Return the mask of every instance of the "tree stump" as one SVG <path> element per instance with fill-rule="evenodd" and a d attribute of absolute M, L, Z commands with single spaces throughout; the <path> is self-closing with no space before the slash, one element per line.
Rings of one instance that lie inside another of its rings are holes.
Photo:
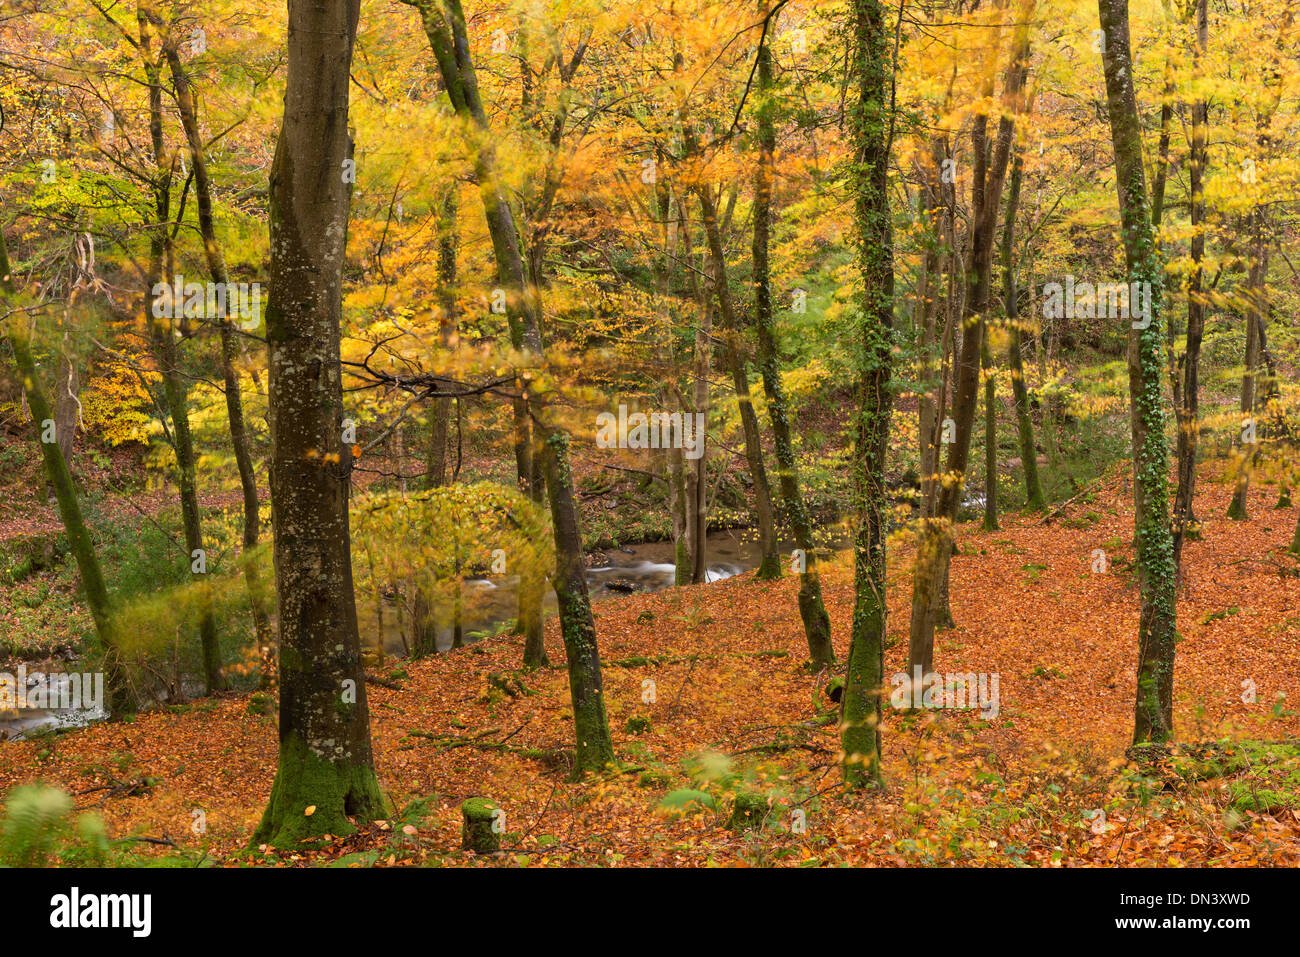
<path fill-rule="evenodd" d="M 743 831 L 761 828 L 769 812 L 769 803 L 766 794 L 750 791 L 738 791 L 735 796 L 733 807 L 727 826 L 736 831 Z"/>
<path fill-rule="evenodd" d="M 462 835 L 462 848 L 481 854 L 497 852 L 500 846 L 500 835 L 493 827 L 495 820 L 496 805 L 486 798 L 472 798 L 463 802 L 461 808 L 463 820 Z"/>

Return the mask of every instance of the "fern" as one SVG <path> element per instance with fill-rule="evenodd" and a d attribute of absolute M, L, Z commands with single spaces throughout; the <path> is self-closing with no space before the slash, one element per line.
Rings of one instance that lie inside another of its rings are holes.
<path fill-rule="evenodd" d="M 0 867 L 35 867 L 53 864 L 102 865 L 109 855 L 110 846 L 104 824 L 93 814 L 84 814 L 70 821 L 74 805 L 71 797 L 63 791 L 40 784 L 19 786 L 10 793 L 0 825 Z"/>

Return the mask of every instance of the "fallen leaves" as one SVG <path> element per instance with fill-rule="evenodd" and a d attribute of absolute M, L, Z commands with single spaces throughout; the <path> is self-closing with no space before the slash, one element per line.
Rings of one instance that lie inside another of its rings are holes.
<path fill-rule="evenodd" d="M 421 812 L 390 821 L 360 822 L 358 832 L 274 861 L 291 865 L 339 861 L 349 866 L 450 863 L 480 866 L 633 865 L 1225 865 L 1300 864 L 1300 810 L 1231 809 L 1231 784 L 1268 772 L 1268 759 L 1205 781 L 1138 766 L 1124 755 L 1131 731 L 1137 624 L 1136 587 L 1124 573 L 1092 574 L 1092 550 L 1133 534 L 1128 490 L 1117 484 L 1087 506 L 1102 517 L 1084 527 L 1024 521 L 985 535 L 963 526 L 951 580 L 957 629 L 939 633 L 935 666 L 946 672 L 1000 673 L 1001 713 L 984 722 L 972 710 L 910 714 L 885 708 L 885 793 L 843 796 L 838 789 L 836 722 L 813 720 L 826 710 L 825 675 L 808 674 L 794 578 L 768 583 L 742 578 L 600 603 L 597 623 L 605 669 L 605 699 L 621 765 L 605 776 L 572 782 L 568 762 L 573 746 L 568 685 L 562 667 L 519 674 L 523 640 L 513 636 L 486 639 L 464 650 L 404 664 L 402 683 L 368 688 L 376 768 L 399 809 L 423 798 Z M 217 697 L 186 708 L 142 715 L 133 723 L 95 726 L 46 740 L 6 744 L 0 789 L 39 778 L 79 795 L 120 775 L 113 756 L 130 755 L 130 776 L 157 779 L 148 793 L 115 795 L 99 809 L 112 834 L 160 833 L 225 863 L 246 846 L 270 794 L 276 763 L 275 715 L 250 712 L 247 697 Z M 1206 539 L 1188 545 L 1175 692 L 1179 739 L 1295 739 L 1300 723 L 1283 702 L 1300 700 L 1294 641 L 1281 626 L 1300 608 L 1300 580 L 1259 559 L 1282 553 L 1289 541 L 1290 521 L 1220 522 L 1230 491 L 1205 482 L 1200 493 Z M 460 851 L 460 802 L 486 795 L 506 811 L 501 854 L 474 857 Z M 899 548 L 890 553 L 888 674 L 905 669 L 911 555 Z M 842 661 L 853 597 L 850 567 L 841 560 L 823 566 L 823 585 Z M 725 826 L 736 787 L 773 794 L 766 828 L 741 835 Z M 521 677 L 531 694 L 480 695 L 493 674 Z M 700 792 L 679 815 L 658 812 L 664 798 L 688 789 Z M 556 621 L 546 631 L 551 661 L 564 660 Z M 1259 688 L 1257 701 L 1243 701 L 1240 683 L 1249 677 Z M 190 833 L 195 808 L 206 812 L 207 834 Z M 644 680 L 654 681 L 654 701 L 643 701 Z"/>

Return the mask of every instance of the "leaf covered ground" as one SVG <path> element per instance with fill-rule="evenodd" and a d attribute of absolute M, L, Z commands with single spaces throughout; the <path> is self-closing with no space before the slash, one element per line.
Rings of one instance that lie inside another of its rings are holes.
<path fill-rule="evenodd" d="M 1205 540 L 1187 545 L 1175 689 L 1179 746 L 1160 760 L 1129 758 L 1136 661 L 1137 595 L 1132 570 L 1130 490 L 1121 479 L 1045 521 L 1012 518 L 1000 532 L 961 528 L 951 598 L 958 627 L 937 636 L 936 669 L 999 675 L 999 712 L 885 710 L 886 789 L 847 797 L 838 788 L 834 707 L 824 693 L 827 676 L 808 674 L 792 576 L 768 585 L 751 577 L 604 602 L 597 606 L 607 704 L 621 765 L 604 777 L 573 781 L 568 768 L 572 724 L 564 670 L 519 671 L 521 639 L 498 636 L 424 661 L 379 664 L 368 690 L 377 770 L 395 808 L 394 817 L 300 853 L 245 851 L 272 784 L 276 758 L 275 702 L 267 695 L 220 697 L 101 726 L 3 745 L 0 791 L 37 779 L 64 789 L 103 818 L 114 838 L 139 837 L 138 852 L 179 863 L 568 865 L 573 864 L 685 865 L 1300 865 L 1300 721 L 1292 708 L 1300 698 L 1300 563 L 1286 554 L 1296 518 L 1257 493 L 1249 523 L 1227 521 L 1228 486 L 1203 482 L 1198 500 Z M 905 668 L 911 556 L 904 543 L 891 551 L 888 675 Z M 505 812 L 500 854 L 480 856 L 461 850 L 461 801 L 486 796 Z M 852 596 L 851 572 L 843 558 L 824 567 L 826 597 L 842 661 Z M 763 795 L 769 808 L 760 828 L 731 827 L 736 793 Z M 554 619 L 546 638 L 551 661 L 563 661 Z M 1094 572 L 1097 548 L 1106 552 L 1106 572 Z"/>

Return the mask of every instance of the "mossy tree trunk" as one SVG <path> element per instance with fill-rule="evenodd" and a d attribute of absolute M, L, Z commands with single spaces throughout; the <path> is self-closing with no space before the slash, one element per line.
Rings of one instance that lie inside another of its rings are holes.
<path fill-rule="evenodd" d="M 842 775 L 847 787 L 869 787 L 881 784 L 881 708 L 884 680 L 883 655 L 887 613 L 886 592 L 885 516 L 888 502 L 884 478 L 893 397 L 890 381 L 892 372 L 894 279 L 893 240 L 888 191 L 888 173 L 891 133 L 889 45 L 883 6 L 876 0 L 854 0 L 851 10 L 851 46 L 849 57 L 857 98 L 850 120 L 854 161 L 851 185 L 855 210 L 858 263 L 861 279 L 860 313 L 852 328 L 852 349 L 857 353 L 857 414 L 853 468 L 857 528 L 854 542 L 855 594 L 850 643 L 841 708 Z"/>
<path fill-rule="evenodd" d="M 545 570 L 535 561 L 523 561 L 519 569 L 518 628 L 525 638 L 523 665 L 529 669 L 549 666 L 544 644 L 544 622 L 543 601 L 545 589 Z M 520 429 L 527 441 L 517 462 L 520 490 L 539 511 L 543 508 L 545 500 L 545 480 L 541 458 L 544 453 L 535 443 L 530 420 L 526 417 Z M 529 408 L 526 400 L 522 411 L 528 416 Z"/>
<path fill-rule="evenodd" d="M 1109 120 L 1112 136 L 1123 241 L 1129 281 L 1150 284 L 1150 323 L 1130 323 L 1128 357 L 1137 554 L 1140 594 L 1139 648 L 1133 743 L 1165 742 L 1173 735 L 1173 683 L 1176 640 L 1176 571 L 1167 482 L 1168 456 L 1161 379 L 1164 362 L 1162 324 L 1163 271 L 1147 200 L 1140 125 L 1134 89 L 1127 0 L 1098 0 Z"/>
<path fill-rule="evenodd" d="M 103 658 L 109 695 L 109 711 L 116 717 L 135 712 L 138 702 L 122 659 L 118 638 L 114 628 L 110 598 L 91 534 L 84 521 L 72 476 L 57 441 L 44 442 L 45 423 L 53 420 L 25 329 L 26 313 L 19 311 L 9 317 L 8 338 L 14 353 L 20 379 L 33 419 L 33 435 L 40 447 L 46 475 L 54 490 L 59 513 L 74 557 Z M 7 304 L 14 302 L 16 290 L 12 280 L 6 242 L 0 230 L 0 298 Z"/>
<path fill-rule="evenodd" d="M 824 603 L 816 561 L 816 547 L 811 516 L 803 496 L 792 439 L 789 408 L 780 373 L 770 277 L 769 259 L 772 210 L 772 169 L 776 144 L 774 86 L 771 51 L 764 35 L 757 52 L 756 112 L 759 153 L 754 181 L 753 236 L 751 245 L 759 369 L 765 392 L 777 464 L 777 479 L 796 547 L 802 554 L 798 603 L 812 664 L 819 669 L 832 665 L 834 654 L 829 617 Z M 774 32 L 775 24 L 771 21 L 767 31 Z"/>
<path fill-rule="evenodd" d="M 302 838 L 351 832 L 350 816 L 368 820 L 383 816 L 386 808 L 373 768 L 366 693 L 353 586 L 348 512 L 352 451 L 344 444 L 340 352 L 341 294 L 351 188 L 346 173 L 353 154 L 348 128 L 349 74 L 360 0 L 324 4 L 289 0 L 288 59 L 284 118 L 270 176 L 270 296 L 265 318 L 269 347 L 270 470 L 280 641 L 279 763 L 271 797 L 252 843 L 287 846 Z"/>
<path fill-rule="evenodd" d="M 551 430 L 547 436 L 543 458 L 547 491 L 550 499 L 559 566 L 553 579 L 561 621 L 561 628 L 568 664 L 579 770 L 602 770 L 615 759 L 608 726 L 599 653 L 587 586 L 568 455 L 568 435 L 561 430 Z"/>

